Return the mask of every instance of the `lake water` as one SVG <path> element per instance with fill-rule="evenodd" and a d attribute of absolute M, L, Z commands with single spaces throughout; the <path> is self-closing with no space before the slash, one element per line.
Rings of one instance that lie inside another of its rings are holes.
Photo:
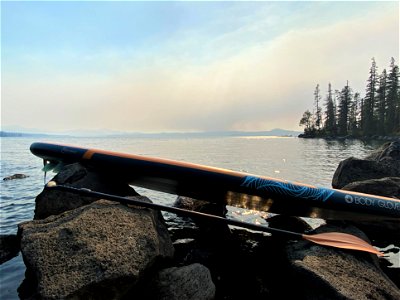
<path fill-rule="evenodd" d="M 27 174 L 28 178 L 9 181 L 0 181 L 1 198 L 0 203 L 0 234 L 15 234 L 17 230 L 17 224 L 32 219 L 34 211 L 34 204 L 35 196 L 41 192 L 44 182 L 41 160 L 30 153 L 29 148 L 33 142 L 54 142 L 130 153 L 142 155 L 160 157 L 202 164 L 293 181 L 301 182 L 318 186 L 331 187 L 332 177 L 340 161 L 352 156 L 360 158 L 364 157 L 383 142 L 366 143 L 358 140 L 330 141 L 319 139 L 304 139 L 280 137 L 247 137 L 191 138 L 159 139 L 147 138 L 56 138 L 43 140 L 28 138 L 1 138 L 1 178 L 18 173 Z M 24 278 L 25 267 L 20 254 L 19 256 L 5 263 L 0 266 L 0 299 L 18 299 L 17 289 Z M 155 202 L 169 205 L 173 203 L 177 196 L 164 194 L 144 189 L 137 189 L 138 192 L 149 197 Z M 240 219 L 249 220 L 249 215 L 245 213 L 230 211 L 234 216 Z M 257 219 L 257 213 L 253 213 L 250 217 L 253 221 Z M 47 174 L 48 181 L 55 174 Z"/>

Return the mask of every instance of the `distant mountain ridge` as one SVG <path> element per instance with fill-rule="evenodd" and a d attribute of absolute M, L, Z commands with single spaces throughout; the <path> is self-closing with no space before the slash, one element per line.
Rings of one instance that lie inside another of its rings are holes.
<path fill-rule="evenodd" d="M 68 137 L 68 135 L 53 134 L 35 133 L 17 132 L 0 131 L 0 137 Z"/>
<path fill-rule="evenodd" d="M 181 138 L 222 137 L 259 136 L 268 136 L 291 137 L 296 137 L 302 132 L 276 128 L 268 131 L 223 131 L 201 132 L 170 132 L 150 133 L 128 132 L 93 130 L 77 131 L 61 133 L 18 132 L 8 131 L 0 131 L 0 136 L 3 137 L 72 137 L 127 137 L 147 138 Z"/>

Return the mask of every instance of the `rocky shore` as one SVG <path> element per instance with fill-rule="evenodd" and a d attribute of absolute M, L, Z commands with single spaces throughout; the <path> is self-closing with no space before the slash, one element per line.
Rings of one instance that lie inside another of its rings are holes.
<path fill-rule="evenodd" d="M 305 299 L 400 299 L 400 264 L 392 265 L 384 258 L 380 258 L 368 253 L 324 247 L 305 241 L 286 240 L 255 232 L 192 220 L 139 207 L 45 189 L 37 196 L 34 220 L 19 224 L 18 237 L 3 237 L 0 244 L 2 262 L 12 257 L 19 247 L 27 268 L 25 280 L 18 290 L 21 299 L 284 299 L 288 298 Z M 400 198 L 400 142 L 390 142 L 364 159 L 350 158 L 340 163 L 333 179 L 333 187 Z M 353 221 L 349 222 L 330 222 L 316 229 L 316 232 L 333 231 L 347 232 L 369 241 L 383 249 L 386 255 L 398 255 L 400 244 L 400 221 L 379 224 Z M 137 198 L 143 201 L 152 201 L 137 194 L 134 189 L 103 174 L 95 173 L 77 163 L 64 167 L 53 179 L 56 183 L 76 187 L 83 187 L 102 192 Z M 266 220 L 270 226 L 300 232 L 310 232 L 312 228 L 301 218 L 276 216 Z M 196 200 L 178 197 L 175 206 L 223 215 L 225 211 L 220 207 Z"/>

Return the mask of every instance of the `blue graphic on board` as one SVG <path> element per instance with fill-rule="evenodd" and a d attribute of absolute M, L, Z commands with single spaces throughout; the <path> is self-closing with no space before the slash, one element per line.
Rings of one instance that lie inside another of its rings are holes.
<path fill-rule="evenodd" d="M 274 181 L 266 179 L 250 176 L 246 176 L 241 186 L 252 188 L 263 191 L 268 192 L 306 199 L 308 199 L 316 201 L 320 201 L 324 202 L 330 198 L 334 191 L 322 188 L 312 188 L 304 186 L 295 185 L 289 182 L 284 182 Z"/>

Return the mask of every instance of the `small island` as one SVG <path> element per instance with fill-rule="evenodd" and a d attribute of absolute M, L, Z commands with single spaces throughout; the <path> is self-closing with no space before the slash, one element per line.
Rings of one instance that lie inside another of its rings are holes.
<path fill-rule="evenodd" d="M 367 82 L 365 96 L 362 98 L 360 93 L 352 90 L 348 80 L 344 87 L 340 90 L 333 90 L 331 83 L 328 84 L 328 90 L 323 104 L 319 83 L 317 85 L 314 92 L 314 106 L 312 112 L 308 110 L 305 111 L 298 125 L 304 128 L 304 133 L 298 136 L 304 138 L 380 138 L 384 137 L 389 139 L 400 136 L 400 99 L 399 76 L 399 68 L 392 56 L 390 63 L 389 71 L 383 70 L 380 76 L 378 73 L 378 67 L 373 57 Z"/>

